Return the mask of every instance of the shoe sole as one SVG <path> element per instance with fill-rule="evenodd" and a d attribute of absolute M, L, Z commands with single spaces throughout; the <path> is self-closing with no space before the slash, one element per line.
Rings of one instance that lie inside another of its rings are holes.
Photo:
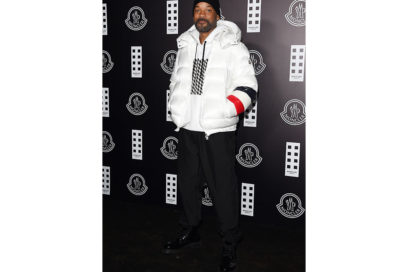
<path fill-rule="evenodd" d="M 177 249 L 162 249 L 162 253 L 167 254 L 173 254 L 178 253 L 184 250 L 184 249 L 191 248 L 200 248 L 202 245 L 201 241 L 192 243 L 189 244 L 184 246 L 184 247 Z"/>

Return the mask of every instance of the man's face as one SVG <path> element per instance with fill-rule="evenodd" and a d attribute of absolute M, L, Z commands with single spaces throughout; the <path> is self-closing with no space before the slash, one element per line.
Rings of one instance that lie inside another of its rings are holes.
<path fill-rule="evenodd" d="M 200 32 L 208 32 L 215 28 L 217 25 L 217 21 L 219 17 L 211 5 L 205 2 L 200 2 L 198 3 L 197 3 L 194 9 L 194 22 L 196 29 Z"/>

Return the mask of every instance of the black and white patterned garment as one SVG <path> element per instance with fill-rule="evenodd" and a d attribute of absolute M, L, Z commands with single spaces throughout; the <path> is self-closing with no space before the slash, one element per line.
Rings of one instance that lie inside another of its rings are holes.
<path fill-rule="evenodd" d="M 204 131 L 200 124 L 200 119 L 202 98 L 203 88 L 205 78 L 205 74 L 209 57 L 211 47 L 209 43 L 206 49 L 206 45 L 207 41 L 204 41 L 204 44 L 197 43 L 194 62 L 193 65 L 192 79 L 192 83 L 190 97 L 190 123 L 186 124 L 184 128 L 194 131 Z"/>
<path fill-rule="evenodd" d="M 196 49 L 196 54 L 193 65 L 192 80 L 192 85 L 191 94 L 196 95 L 201 95 L 202 93 L 202 89 L 204 82 L 204 78 L 205 72 L 207 67 L 208 59 L 205 58 L 205 52 L 206 40 L 204 43 L 202 55 L 201 59 L 199 55 L 197 58 L 197 46 Z"/>

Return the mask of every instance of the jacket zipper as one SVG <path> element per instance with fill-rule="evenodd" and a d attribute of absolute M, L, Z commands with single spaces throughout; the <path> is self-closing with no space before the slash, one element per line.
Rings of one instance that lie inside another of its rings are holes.
<path fill-rule="evenodd" d="M 200 119 L 202 119 L 202 112 L 204 101 L 204 96 L 205 94 L 203 90 L 204 90 L 204 84 L 203 84 L 201 105 L 201 110 Z M 202 63 L 203 65 L 205 55 L 205 49 L 207 41 L 205 41 L 204 44 L 202 58 Z M 209 136 L 205 130 L 204 132 L 206 141 L 207 140 L 209 140 Z M 203 66 L 202 64 L 201 66 L 200 75 L 202 75 L 202 72 Z"/>

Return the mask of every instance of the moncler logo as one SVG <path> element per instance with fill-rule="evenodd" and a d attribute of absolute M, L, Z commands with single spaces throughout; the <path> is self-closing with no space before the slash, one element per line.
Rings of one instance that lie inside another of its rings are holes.
<path fill-rule="evenodd" d="M 292 25 L 297 27 L 301 27 L 305 25 L 305 14 L 306 10 L 305 6 L 305 0 L 294 0 L 291 4 L 289 8 L 289 11 L 285 15 L 286 20 Z"/>
<path fill-rule="evenodd" d="M 277 208 L 280 213 L 284 216 L 291 219 L 297 218 L 301 216 L 304 212 L 305 210 L 302 206 L 300 198 L 296 195 L 292 193 L 285 193 L 280 199 L 280 203 L 276 205 Z"/>
<path fill-rule="evenodd" d="M 210 196 L 208 185 L 205 183 L 203 187 L 203 192 L 204 196 L 202 198 L 202 204 L 206 206 L 213 206 L 212 200 Z"/>
<path fill-rule="evenodd" d="M 177 138 L 173 137 L 174 136 L 169 136 L 164 140 L 163 145 L 160 150 L 161 150 L 162 154 L 167 158 L 173 160 L 177 159 L 178 154 L 177 147 L 178 142 Z"/>
<path fill-rule="evenodd" d="M 249 143 L 246 143 L 241 146 L 239 150 L 239 154 L 237 155 L 236 156 L 237 161 L 243 166 L 248 168 L 252 168 L 257 166 L 261 163 L 262 159 L 263 158 L 259 155 L 259 151 L 257 147 L 253 144 Z"/>
<path fill-rule="evenodd" d="M 292 99 L 287 102 L 284 107 L 284 110 L 280 113 L 281 117 L 287 124 L 292 125 L 300 125 L 304 123 L 306 118 L 305 111 L 305 104 L 301 101 L 297 99 Z"/>
<path fill-rule="evenodd" d="M 169 50 L 165 55 L 161 64 L 161 68 L 164 69 L 162 70 L 168 74 L 172 74 L 174 67 L 176 59 L 177 53 L 175 50 Z"/>
<path fill-rule="evenodd" d="M 107 51 L 103 50 L 102 53 L 103 69 L 103 73 L 105 73 L 109 72 L 112 68 L 114 64 L 109 53 Z"/>
<path fill-rule="evenodd" d="M 144 12 L 140 7 L 136 6 L 133 6 L 128 12 L 127 17 L 125 21 L 126 24 L 131 30 L 138 31 L 144 28 L 147 23 L 148 20 L 146 18 Z"/>
<path fill-rule="evenodd" d="M 249 50 L 250 56 L 250 58 L 249 63 L 253 65 L 255 72 L 256 76 L 257 75 L 261 74 L 264 70 L 266 66 L 267 65 L 263 62 L 263 58 L 262 56 L 258 51 L 254 50 Z"/>
<path fill-rule="evenodd" d="M 129 179 L 129 181 L 127 185 L 127 187 L 132 194 L 139 196 L 145 194 L 148 189 L 147 185 L 146 187 L 145 179 L 139 174 L 133 174 Z"/>
<path fill-rule="evenodd" d="M 103 131 L 103 148 L 103 152 L 109 152 L 114 148 L 115 144 L 113 141 L 112 137 L 110 133 L 106 131 Z"/>
<path fill-rule="evenodd" d="M 132 94 L 131 94 L 129 98 L 128 102 L 126 106 L 130 113 L 131 113 L 138 116 L 144 114 L 146 111 L 148 107 L 148 106 L 145 102 L 143 95 L 137 92 L 136 92 Z"/>

